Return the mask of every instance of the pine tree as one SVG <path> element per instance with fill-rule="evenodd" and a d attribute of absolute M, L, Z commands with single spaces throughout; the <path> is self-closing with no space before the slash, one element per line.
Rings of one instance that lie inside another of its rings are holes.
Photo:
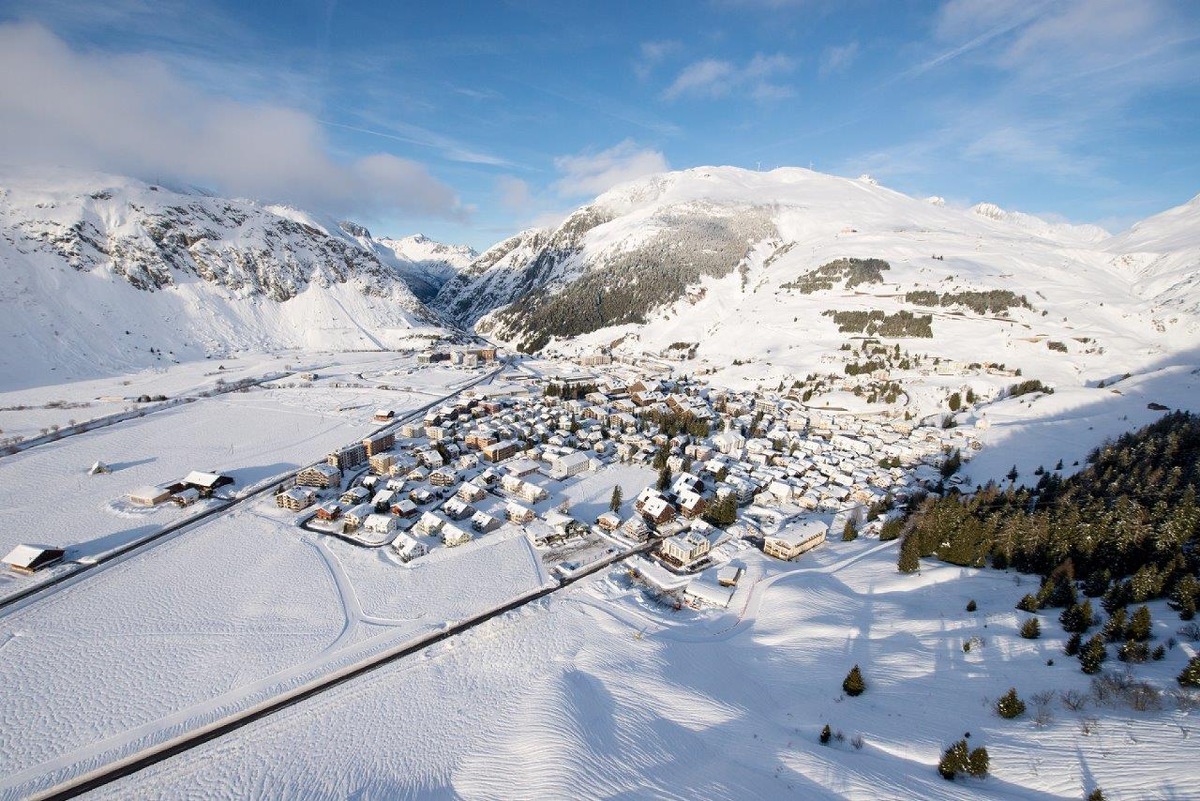
<path fill-rule="evenodd" d="M 1094 624 L 1094 617 L 1090 602 L 1085 600 L 1083 604 L 1073 604 L 1062 612 L 1059 619 L 1064 630 L 1070 633 L 1084 633 Z"/>
<path fill-rule="evenodd" d="M 1079 631 L 1071 634 L 1064 646 L 1064 654 L 1068 656 L 1075 656 L 1079 654 L 1082 643 L 1082 635 Z"/>
<path fill-rule="evenodd" d="M 966 772 L 970 756 L 966 739 L 962 739 L 945 748 L 937 768 L 939 773 L 945 780 L 954 780 L 957 774 L 961 772 Z"/>
<path fill-rule="evenodd" d="M 1097 787 L 1088 794 L 1086 801 L 1106 801 L 1106 799 L 1101 788 Z"/>
<path fill-rule="evenodd" d="M 1036 596 L 1032 594 L 1027 593 L 1019 602 L 1016 607 L 1017 609 L 1032 613 L 1038 611 L 1040 605 Z"/>
<path fill-rule="evenodd" d="M 1130 640 L 1122 644 L 1118 650 L 1118 659 L 1123 662 L 1130 663 L 1144 663 L 1149 657 L 1149 646 L 1144 642 Z"/>
<path fill-rule="evenodd" d="M 1102 630 L 1102 634 L 1107 642 L 1115 642 L 1124 638 L 1126 626 L 1127 616 L 1126 610 L 1122 607 L 1113 611 L 1109 619 L 1105 624 Z"/>
<path fill-rule="evenodd" d="M 901 545 L 898 563 L 898 571 L 904 573 L 911 573 L 918 572 L 920 568 L 919 557 L 919 539 L 915 534 L 911 534 L 904 537 L 901 541 Z"/>
<path fill-rule="evenodd" d="M 620 485 L 615 485 L 613 488 L 609 505 L 609 510 L 614 513 L 619 511 L 623 501 L 623 493 Z"/>
<path fill-rule="evenodd" d="M 845 678 L 842 685 L 843 691 L 848 695 L 854 697 L 862 694 L 867 689 L 859 667 L 856 663 Z"/>
<path fill-rule="evenodd" d="M 1095 635 L 1084 644 L 1080 650 L 1079 657 L 1082 671 L 1086 674 L 1094 674 L 1100 671 L 1102 664 L 1107 658 L 1107 650 L 1105 646 L 1104 638 L 1100 635 Z"/>
<path fill-rule="evenodd" d="M 855 540 L 858 535 L 857 527 L 852 519 L 848 518 L 843 529 L 842 536 L 842 541 L 847 542 Z"/>
<path fill-rule="evenodd" d="M 1151 636 L 1151 613 L 1147 606 L 1143 605 L 1138 608 L 1134 613 L 1125 631 L 1125 639 L 1131 641 L 1140 642 L 1144 642 L 1149 640 Z"/>
<path fill-rule="evenodd" d="M 1200 687 L 1200 654 L 1191 658 L 1182 672 L 1177 676 L 1177 680 L 1180 685 L 1187 687 Z"/>
<path fill-rule="evenodd" d="M 967 602 L 966 608 L 966 612 L 976 612 L 977 608 L 976 600 L 972 599 Z"/>
<path fill-rule="evenodd" d="M 658 479 L 656 484 L 656 488 L 661 491 L 665 491 L 670 487 L 672 475 L 670 468 L 664 464 L 664 465 L 660 470 Z"/>
<path fill-rule="evenodd" d="M 1020 631 L 1020 636 L 1027 639 L 1036 639 L 1040 637 L 1040 623 L 1036 617 L 1030 617 L 1022 625 Z"/>
<path fill-rule="evenodd" d="M 1015 688 L 1011 688 L 1008 692 L 997 701 L 995 707 L 997 714 L 1006 719 L 1012 719 L 1018 717 L 1026 711 L 1026 705 L 1018 696 Z"/>
<path fill-rule="evenodd" d="M 971 751 L 968 758 L 967 771 L 972 777 L 979 778 L 984 778 L 988 773 L 990 765 L 990 758 L 986 748 L 980 747 Z"/>
<path fill-rule="evenodd" d="M 828 745 L 832 737 L 832 732 L 829 725 L 825 724 L 819 736 L 819 742 L 824 745 Z"/>

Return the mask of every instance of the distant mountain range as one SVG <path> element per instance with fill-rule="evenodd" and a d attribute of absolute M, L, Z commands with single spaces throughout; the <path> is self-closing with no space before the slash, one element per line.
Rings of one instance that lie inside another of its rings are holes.
<path fill-rule="evenodd" d="M 0 301 L 8 312 L 0 323 L 2 369 L 54 368 L 59 376 L 103 373 L 239 350 L 389 348 L 460 327 L 526 351 L 644 353 L 719 365 L 755 359 L 800 370 L 816 369 L 830 351 L 867 336 L 952 359 L 1030 364 L 1068 381 L 1132 367 L 1197 344 L 1200 303 L 1200 199 L 1155 216 L 1114 237 L 1096 227 L 1053 223 L 984 203 L 964 210 L 894 192 L 865 177 L 849 180 L 797 168 L 758 172 L 717 166 L 663 174 L 621 185 L 572 213 L 553 230 L 526 230 L 481 253 L 421 237 L 375 238 L 364 227 L 299 211 L 111 176 L 61 172 L 0 176 Z"/>

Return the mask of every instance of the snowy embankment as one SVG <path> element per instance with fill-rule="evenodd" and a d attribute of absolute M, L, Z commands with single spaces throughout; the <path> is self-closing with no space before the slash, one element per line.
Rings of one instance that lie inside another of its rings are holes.
<path fill-rule="evenodd" d="M 1061 650 L 1065 637 L 1053 615 L 1042 615 L 1043 638 L 1021 640 L 1015 604 L 1034 578 L 927 563 L 919 576 L 895 572 L 896 547 L 861 538 L 853 543 L 831 542 L 791 566 L 753 554 L 729 611 L 696 613 L 648 603 L 642 593 L 601 577 L 486 624 L 478 629 L 131 777 L 98 794 L 101 798 L 141 794 L 314 798 L 374 796 L 493 798 L 593 797 L 619 795 L 721 798 L 1080 798 L 1097 785 L 1111 798 L 1175 797 L 1198 778 L 1191 717 L 1164 694 L 1148 712 L 1087 699 L 1077 711 L 1064 706 L 1062 692 L 1088 693 L 1090 680 Z M 934 768 L 942 748 L 967 733 L 992 754 L 990 778 L 944 782 Z M 1165 691 L 1195 646 L 1186 642 L 1169 651 L 1164 661 L 1135 666 L 1135 674 Z M 1011 686 L 1030 704 L 1025 716 L 1008 722 L 995 715 L 991 704 Z M 858 699 L 843 696 L 840 682 L 853 663 L 861 665 L 869 689 Z M 1161 604 L 1153 604 L 1156 641 L 1164 642 L 1179 623 Z M 822 747 L 817 735 L 825 723 L 846 738 Z M 330 743 L 388 743 L 386 748 L 328 748 Z M 980 611 L 963 611 L 972 598 Z"/>

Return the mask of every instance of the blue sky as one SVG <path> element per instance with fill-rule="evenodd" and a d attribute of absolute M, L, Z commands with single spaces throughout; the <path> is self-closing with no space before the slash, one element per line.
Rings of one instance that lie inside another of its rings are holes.
<path fill-rule="evenodd" d="M 289 202 L 365 222 L 377 235 L 417 232 L 482 248 L 524 227 L 551 222 L 615 183 L 656 171 L 716 163 L 758 168 L 805 166 L 840 175 L 869 173 L 885 185 L 917 196 L 939 194 L 955 205 L 986 201 L 1053 218 L 1099 223 L 1113 230 L 1200 194 L 1200 5 L 1191 0 L 949 0 L 945 2 L 794 0 L 419 2 L 328 2 L 246 3 L 163 0 L 10 0 L 0 3 L 0 131 L 8 162 L 62 164 L 193 183 L 231 194 Z"/>

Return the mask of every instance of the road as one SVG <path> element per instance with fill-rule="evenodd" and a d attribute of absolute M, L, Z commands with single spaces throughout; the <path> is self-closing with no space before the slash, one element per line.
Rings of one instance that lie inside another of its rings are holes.
<path fill-rule="evenodd" d="M 356 665 L 342 669 L 306 686 L 275 697 L 269 701 L 139 754 L 92 772 L 32 798 L 47 801 L 75 798 L 234 732 L 246 726 L 294 706 L 339 686 L 467 632 L 496 618 L 545 598 L 634 555 L 647 552 L 658 543 L 659 539 L 652 539 L 598 561 L 556 584 L 515 599 L 490 611 L 449 626 L 444 630 L 378 655 Z"/>
<path fill-rule="evenodd" d="M 66 586 L 72 585 L 91 575 L 100 568 L 134 556 L 193 526 L 200 524 L 212 517 L 225 513 L 248 501 L 261 496 L 294 479 L 299 472 L 311 465 L 307 465 L 296 470 L 277 477 L 265 486 L 252 492 L 228 500 L 225 504 L 211 508 L 164 528 L 157 532 L 120 547 L 88 563 L 79 563 L 77 568 L 54 576 L 10 595 L 0 601 L 0 617 L 18 608 L 22 608 Z M 441 396 L 395 420 L 390 421 L 367 434 L 371 436 L 400 426 L 425 414 L 428 410 L 453 398 L 470 388 L 494 379 L 505 368 L 501 366 L 476 379 L 466 382 L 449 394 Z"/>

